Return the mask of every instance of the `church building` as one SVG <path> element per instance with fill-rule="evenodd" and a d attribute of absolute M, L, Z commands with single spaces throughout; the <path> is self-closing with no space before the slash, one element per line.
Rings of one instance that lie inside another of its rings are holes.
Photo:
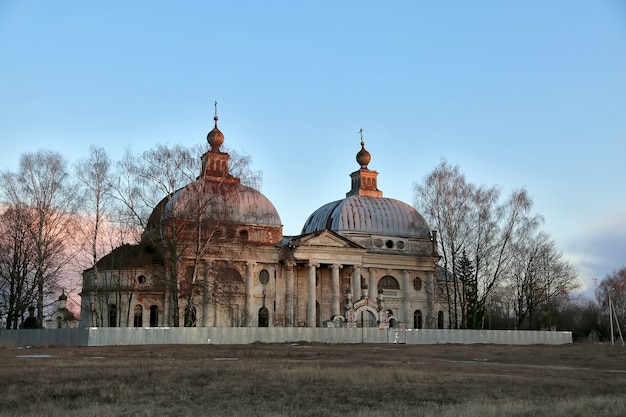
<path fill-rule="evenodd" d="M 436 232 L 430 230 L 422 216 L 409 204 L 383 196 L 377 185 L 378 172 L 369 168 L 371 157 L 361 137 L 360 149 L 356 155 L 358 169 L 350 174 L 351 181 L 345 197 L 325 204 L 311 213 L 298 236 L 283 236 L 280 216 L 271 201 L 260 192 L 243 184 L 231 171 L 229 154 L 219 150 L 225 139 L 216 123 L 206 137 L 211 148 L 201 157 L 202 167 L 196 180 L 163 199 L 153 210 L 139 244 L 120 246 L 99 260 L 95 266 L 83 272 L 81 327 L 247 326 L 270 327 L 379 327 L 442 328 L 447 309 L 436 267 L 439 258 Z"/>

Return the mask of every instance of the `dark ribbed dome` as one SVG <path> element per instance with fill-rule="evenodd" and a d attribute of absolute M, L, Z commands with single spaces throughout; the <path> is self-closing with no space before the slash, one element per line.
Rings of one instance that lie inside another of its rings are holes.
<path fill-rule="evenodd" d="M 347 198 L 329 203 L 316 210 L 307 220 L 301 234 L 307 234 L 327 229 L 339 233 L 351 232 L 420 238 L 429 238 L 430 234 L 428 226 L 422 216 L 411 206 L 401 201 L 388 198 L 375 198 L 356 195 L 352 195 Z"/>

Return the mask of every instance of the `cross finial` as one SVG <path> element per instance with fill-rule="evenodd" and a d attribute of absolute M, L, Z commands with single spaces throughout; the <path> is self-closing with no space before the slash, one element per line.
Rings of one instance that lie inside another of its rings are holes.
<path fill-rule="evenodd" d="M 362 146 L 364 144 L 363 139 L 363 130 L 362 127 L 359 131 L 360 136 L 361 140 L 361 141 Z"/>
<path fill-rule="evenodd" d="M 214 116 L 218 117 L 217 116 L 217 101 L 215 101 L 214 104 L 215 112 Z"/>

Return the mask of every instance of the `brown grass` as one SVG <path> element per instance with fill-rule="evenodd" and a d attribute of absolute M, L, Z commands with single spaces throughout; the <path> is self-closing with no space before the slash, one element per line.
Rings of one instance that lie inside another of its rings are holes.
<path fill-rule="evenodd" d="M 416 346 L 402 345 L 272 345 L 256 344 L 232 346 L 142 346 L 67 348 L 0 349 L 0 416 L 230 416 L 488 416 L 626 416 L 626 349 L 620 346 L 592 345 L 545 346 L 445 345 Z M 45 359 L 34 355 L 51 355 Z"/>

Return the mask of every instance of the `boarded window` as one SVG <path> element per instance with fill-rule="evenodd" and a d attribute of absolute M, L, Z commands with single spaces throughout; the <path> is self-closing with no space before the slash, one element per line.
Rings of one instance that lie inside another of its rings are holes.
<path fill-rule="evenodd" d="M 259 310 L 258 315 L 258 326 L 261 327 L 268 327 L 269 325 L 269 312 L 267 308 L 263 307 Z"/>
<path fill-rule="evenodd" d="M 158 306 L 154 305 L 153 304 L 150 308 L 150 327 L 158 327 L 158 319 L 159 311 Z"/>
<path fill-rule="evenodd" d="M 416 329 L 422 329 L 423 327 L 423 318 L 421 310 L 416 310 L 414 313 L 414 326 L 412 326 Z"/>
<path fill-rule="evenodd" d="M 137 304 L 134 308 L 134 322 L 133 320 L 134 327 L 142 327 L 143 325 L 143 309 L 141 305 Z"/>
<path fill-rule="evenodd" d="M 117 308 L 116 304 L 110 304 L 108 308 L 109 323 L 109 327 L 117 327 Z"/>

